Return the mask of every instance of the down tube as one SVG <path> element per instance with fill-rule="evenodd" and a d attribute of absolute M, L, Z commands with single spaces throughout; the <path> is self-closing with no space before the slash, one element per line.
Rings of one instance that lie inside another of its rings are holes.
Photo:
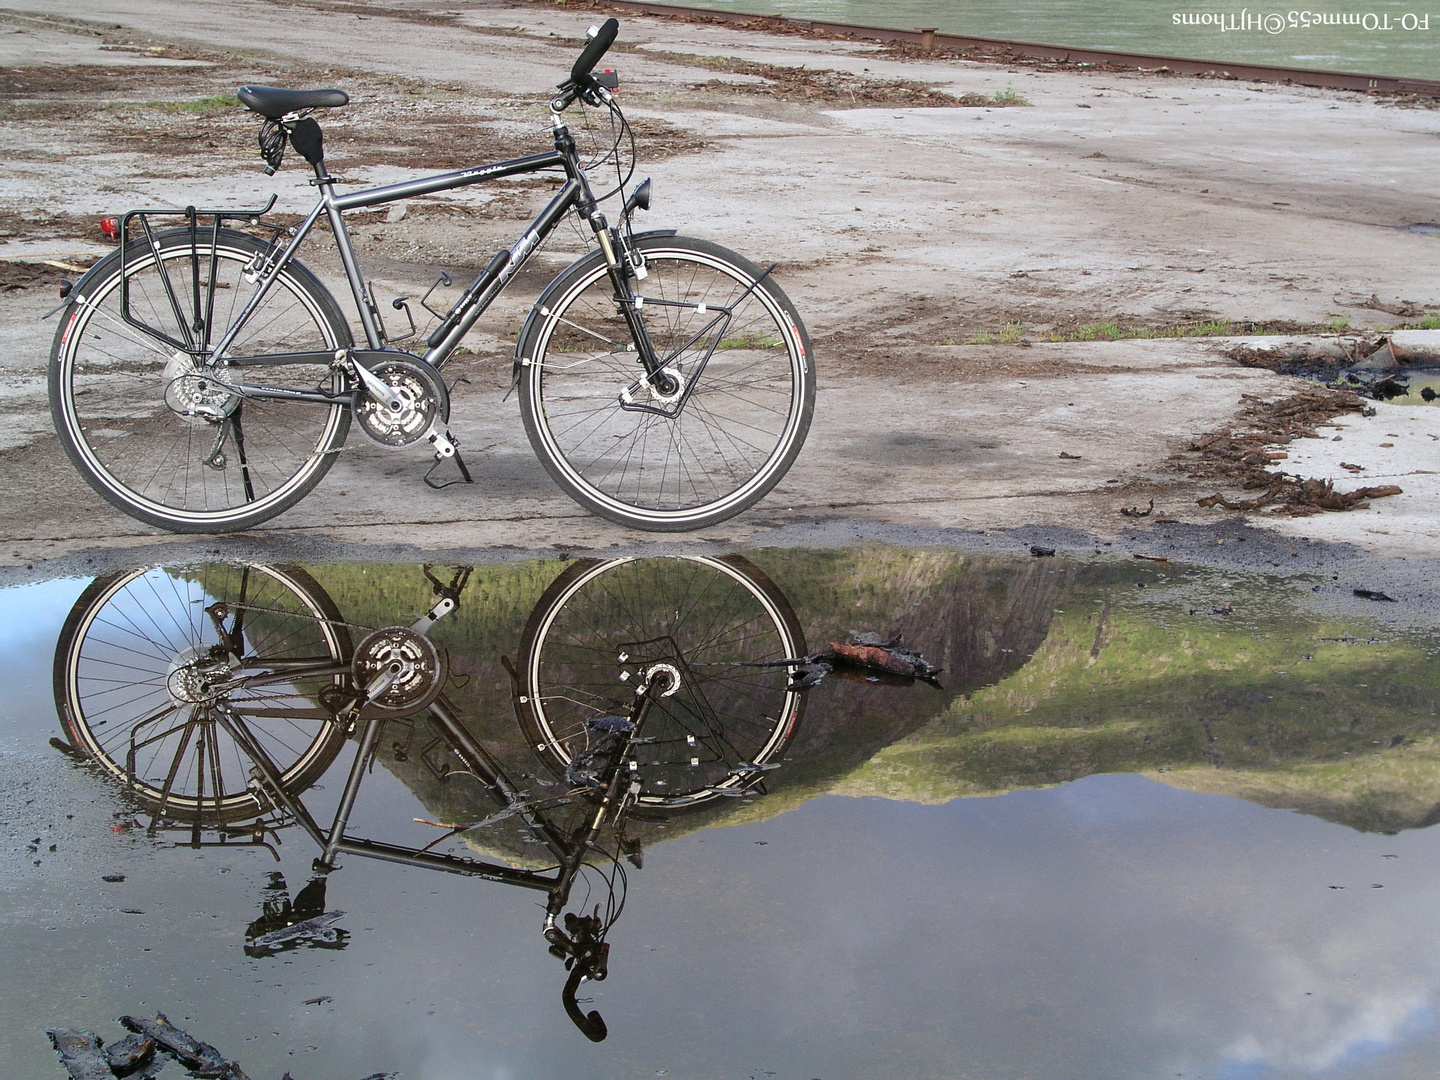
<path fill-rule="evenodd" d="M 554 229 L 574 204 L 581 190 L 581 184 L 571 177 L 541 212 L 524 235 L 510 248 L 508 261 L 488 283 L 483 273 L 470 287 L 450 314 L 460 311 L 459 318 L 442 340 L 424 354 L 423 358 L 437 368 L 441 367 L 472 326 Z"/>

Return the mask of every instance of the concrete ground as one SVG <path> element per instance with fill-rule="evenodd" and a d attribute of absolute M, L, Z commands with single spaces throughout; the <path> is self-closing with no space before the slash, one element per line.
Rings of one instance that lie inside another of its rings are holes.
<path fill-rule="evenodd" d="M 624 79 L 621 101 L 640 128 L 640 174 L 656 178 L 648 224 L 714 239 L 769 264 L 810 325 L 821 379 L 815 422 L 802 458 L 759 507 L 695 539 L 728 544 L 758 542 L 796 525 L 828 536 L 885 529 L 995 531 L 1115 541 L 1134 523 L 1118 511 L 1153 500 L 1167 523 L 1234 526 L 1236 515 L 1195 505 L 1215 488 L 1187 478 L 1183 449 L 1196 435 L 1229 427 L 1245 395 L 1280 396 L 1303 383 L 1231 361 L 1220 338 L 1048 342 L 1106 321 L 1156 330 L 1205 321 L 1384 328 L 1440 307 L 1440 235 L 1407 227 L 1440 220 L 1433 179 L 1440 111 L 1344 93 L 1215 80 L 908 57 L 878 45 L 627 16 L 611 61 Z M 39 0 L 6 0 L 0 11 L 0 59 L 8 107 L 0 116 L 0 265 L 40 267 L 36 281 L 0 288 L 0 567 L 166 539 L 110 508 L 76 476 L 50 430 L 44 385 L 59 267 L 106 251 L 94 219 L 135 205 L 257 203 L 277 191 L 280 211 L 299 211 L 314 196 L 295 164 L 268 179 L 254 150 L 255 124 L 238 110 L 203 105 L 243 82 L 347 88 L 354 103 L 325 121 L 332 170 L 362 184 L 450 166 L 462 143 L 489 160 L 544 148 L 545 100 L 599 13 L 543 3 L 315 3 L 265 0 L 96 0 L 62 13 Z M 380 451 L 357 436 L 319 489 L 246 542 L 333 541 L 420 547 L 627 548 L 649 540 L 587 515 L 553 487 L 532 454 L 506 390 L 512 337 L 542 282 L 582 250 L 577 235 L 560 235 L 472 334 L 452 426 L 469 450 L 477 483 L 435 493 L 420 483 L 425 453 Z M 1285 468 L 1348 486 L 1397 482 L 1405 493 L 1348 513 L 1250 520 L 1277 539 L 1339 541 L 1377 557 L 1432 560 L 1440 534 L 1440 409 L 1386 403 L 1291 446 Z M 403 219 L 358 218 L 356 242 L 381 298 L 422 293 L 445 266 L 460 287 L 533 216 L 544 190 L 515 184 L 412 201 Z M 894 104 L 893 80 L 1029 105 L 918 108 Z M 306 261 L 342 291 L 322 244 Z M 813 82 L 766 75 L 803 66 Z"/>

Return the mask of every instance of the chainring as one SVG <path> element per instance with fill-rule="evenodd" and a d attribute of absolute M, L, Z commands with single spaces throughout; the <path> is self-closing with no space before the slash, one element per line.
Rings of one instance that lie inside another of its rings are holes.
<path fill-rule="evenodd" d="M 362 385 L 357 391 L 354 417 L 364 435 L 376 444 L 390 448 L 410 446 L 428 437 L 436 426 L 447 424 L 449 415 L 448 392 L 436 369 L 420 360 L 397 356 L 366 368 L 391 389 L 400 404 L 395 408 L 374 398 Z"/>
<path fill-rule="evenodd" d="M 352 662 L 352 671 L 357 690 L 363 691 L 393 665 L 399 665 L 395 679 L 377 698 L 367 704 L 366 708 L 393 715 L 406 715 L 424 710 L 439 696 L 447 676 L 447 666 L 442 655 L 428 638 L 405 627 L 390 627 L 373 632 L 356 647 Z"/>

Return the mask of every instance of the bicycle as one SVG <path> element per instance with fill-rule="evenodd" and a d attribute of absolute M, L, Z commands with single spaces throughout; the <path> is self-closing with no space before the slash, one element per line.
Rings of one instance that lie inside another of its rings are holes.
<path fill-rule="evenodd" d="M 87 482 L 110 503 L 142 522 L 177 532 L 239 531 L 259 524 L 297 504 L 329 471 L 354 422 L 369 440 L 387 449 L 428 444 L 437 459 L 423 479 L 434 488 L 473 480 L 449 427 L 451 389 L 440 374 L 468 331 L 560 223 L 572 215 L 590 227 L 597 244 L 549 283 L 531 308 L 518 337 L 511 369 L 527 438 L 556 484 L 585 508 L 620 525 L 678 532 L 718 524 L 757 503 L 783 478 L 803 446 L 814 409 L 815 366 L 803 320 L 767 270 L 710 241 L 677 236 L 673 230 L 633 231 L 632 216 L 651 202 L 649 180 L 625 194 L 634 173 L 634 138 L 612 92 L 619 80 L 593 71 L 619 32 L 612 18 L 592 34 L 549 107 L 554 151 L 339 195 L 325 165 L 322 131 L 312 112 L 348 103 L 345 91 L 240 87 L 239 100 L 264 119 L 260 141 L 268 173 L 279 169 L 287 143 L 311 166 L 320 198 L 295 227 L 266 226 L 263 209 L 131 210 L 120 221 L 121 248 L 96 264 L 63 295 L 48 377 L 51 416 L 66 453 Z M 392 302 L 410 324 L 405 334 L 389 335 L 345 228 L 344 213 L 512 176 L 559 169 L 565 183 L 511 247 L 497 252 L 447 312 L 421 305 L 438 320 L 419 355 L 396 347 L 419 334 L 406 297 Z M 322 216 L 333 233 L 365 341 L 357 346 L 338 302 L 295 255 Z M 562 114 L 575 104 L 607 111 L 614 136 L 609 152 L 587 167 Z M 585 170 L 613 160 L 616 188 L 596 194 Z M 611 226 L 598 203 L 619 194 L 619 223 Z M 447 460 L 461 478 L 441 483 L 431 476 Z M 151 220 L 179 214 L 184 225 L 157 229 Z M 628 174 L 622 162 L 625 139 L 631 145 Z M 268 241 L 242 229 L 271 229 Z"/>
<path fill-rule="evenodd" d="M 790 678 L 805 651 L 804 635 L 785 596 L 752 564 L 734 557 L 583 560 L 568 567 L 540 597 L 521 637 L 511 698 L 522 732 L 556 782 L 523 781 L 472 735 L 448 693 L 448 657 L 428 639 L 435 625 L 456 612 L 471 571 L 463 567 L 444 582 L 426 567 L 436 602 L 409 626 L 368 627 L 346 622 L 320 584 L 298 568 L 230 565 L 140 569 L 99 578 L 77 599 L 56 645 L 53 688 L 68 746 L 118 780 L 152 816 L 150 830 L 188 829 L 191 844 L 265 843 L 281 828 L 299 826 L 321 848 L 315 870 L 328 875 L 345 853 L 539 890 L 547 895 L 543 937 L 569 973 L 562 998 L 568 1016 L 595 1042 L 607 1034 L 598 1012 L 582 1013 L 574 995 L 583 980 L 606 978 L 609 931 L 624 905 L 626 860 L 641 865 L 641 839 L 627 831 L 627 819 L 664 817 L 725 799 L 761 795 L 801 724 L 805 698 Z M 434 736 L 416 755 L 441 783 L 471 780 L 491 809 L 475 821 L 445 824 L 441 839 L 421 848 L 349 835 L 349 820 L 388 723 L 421 724 Z M 496 830 L 517 829 L 550 852 L 555 865 L 542 869 L 432 850 L 443 840 L 484 827 L 496 848 Z M 334 762 L 353 735 L 357 744 L 328 830 L 305 807 L 302 796 Z M 598 871 L 607 901 L 566 912 L 573 888 L 586 870 Z"/>

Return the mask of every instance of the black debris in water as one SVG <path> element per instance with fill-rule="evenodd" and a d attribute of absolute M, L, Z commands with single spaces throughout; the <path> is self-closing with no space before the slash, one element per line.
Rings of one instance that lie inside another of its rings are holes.
<path fill-rule="evenodd" d="M 157 1012 L 154 1020 L 130 1015 L 121 1016 L 120 1023 L 130 1030 L 154 1040 L 157 1045 L 173 1055 L 197 1077 L 230 1080 L 240 1080 L 244 1075 L 235 1064 L 227 1062 L 217 1049 L 174 1026 L 163 1013 Z"/>
<path fill-rule="evenodd" d="M 826 675 L 832 670 L 829 664 L 822 663 L 805 663 L 791 669 L 790 682 L 786 688 L 791 691 L 808 689 L 820 683 Z"/>
<path fill-rule="evenodd" d="M 103 1040 L 92 1031 L 50 1027 L 45 1031 L 72 1080 L 114 1080 L 118 1077 L 134 1080 L 153 1080 L 173 1058 L 199 1080 L 251 1080 L 237 1062 L 227 1061 L 217 1049 L 173 1025 L 163 1013 L 158 1012 L 153 1020 L 127 1015 L 119 1021 L 133 1032 L 105 1049 Z M 398 1073 L 378 1072 L 365 1076 L 362 1080 L 396 1080 Z M 287 1070 L 281 1080 L 295 1080 Z M 328 996 L 314 1001 L 331 1001 Z"/>
<path fill-rule="evenodd" d="M 1366 589 L 1356 588 L 1352 590 L 1354 596 L 1375 601 L 1396 602 L 1395 598 L 1388 595 L 1382 591 Z"/>
<path fill-rule="evenodd" d="M 245 947 L 246 954 L 252 956 L 262 956 L 301 944 L 306 944 L 327 947 L 343 947 L 347 932 L 333 926 L 346 912 L 335 910 L 264 934 L 247 943 Z"/>
<path fill-rule="evenodd" d="M 91 1031 L 54 1028 L 45 1031 L 54 1046 L 59 1058 L 72 1080 L 112 1080 L 112 1071 L 101 1051 L 101 1039 Z"/>
<path fill-rule="evenodd" d="M 128 1073 L 136 1069 L 153 1056 L 157 1044 L 155 1039 L 139 1033 L 132 1032 L 119 1041 L 111 1044 L 105 1051 L 105 1058 L 111 1069 L 118 1074 Z"/>

